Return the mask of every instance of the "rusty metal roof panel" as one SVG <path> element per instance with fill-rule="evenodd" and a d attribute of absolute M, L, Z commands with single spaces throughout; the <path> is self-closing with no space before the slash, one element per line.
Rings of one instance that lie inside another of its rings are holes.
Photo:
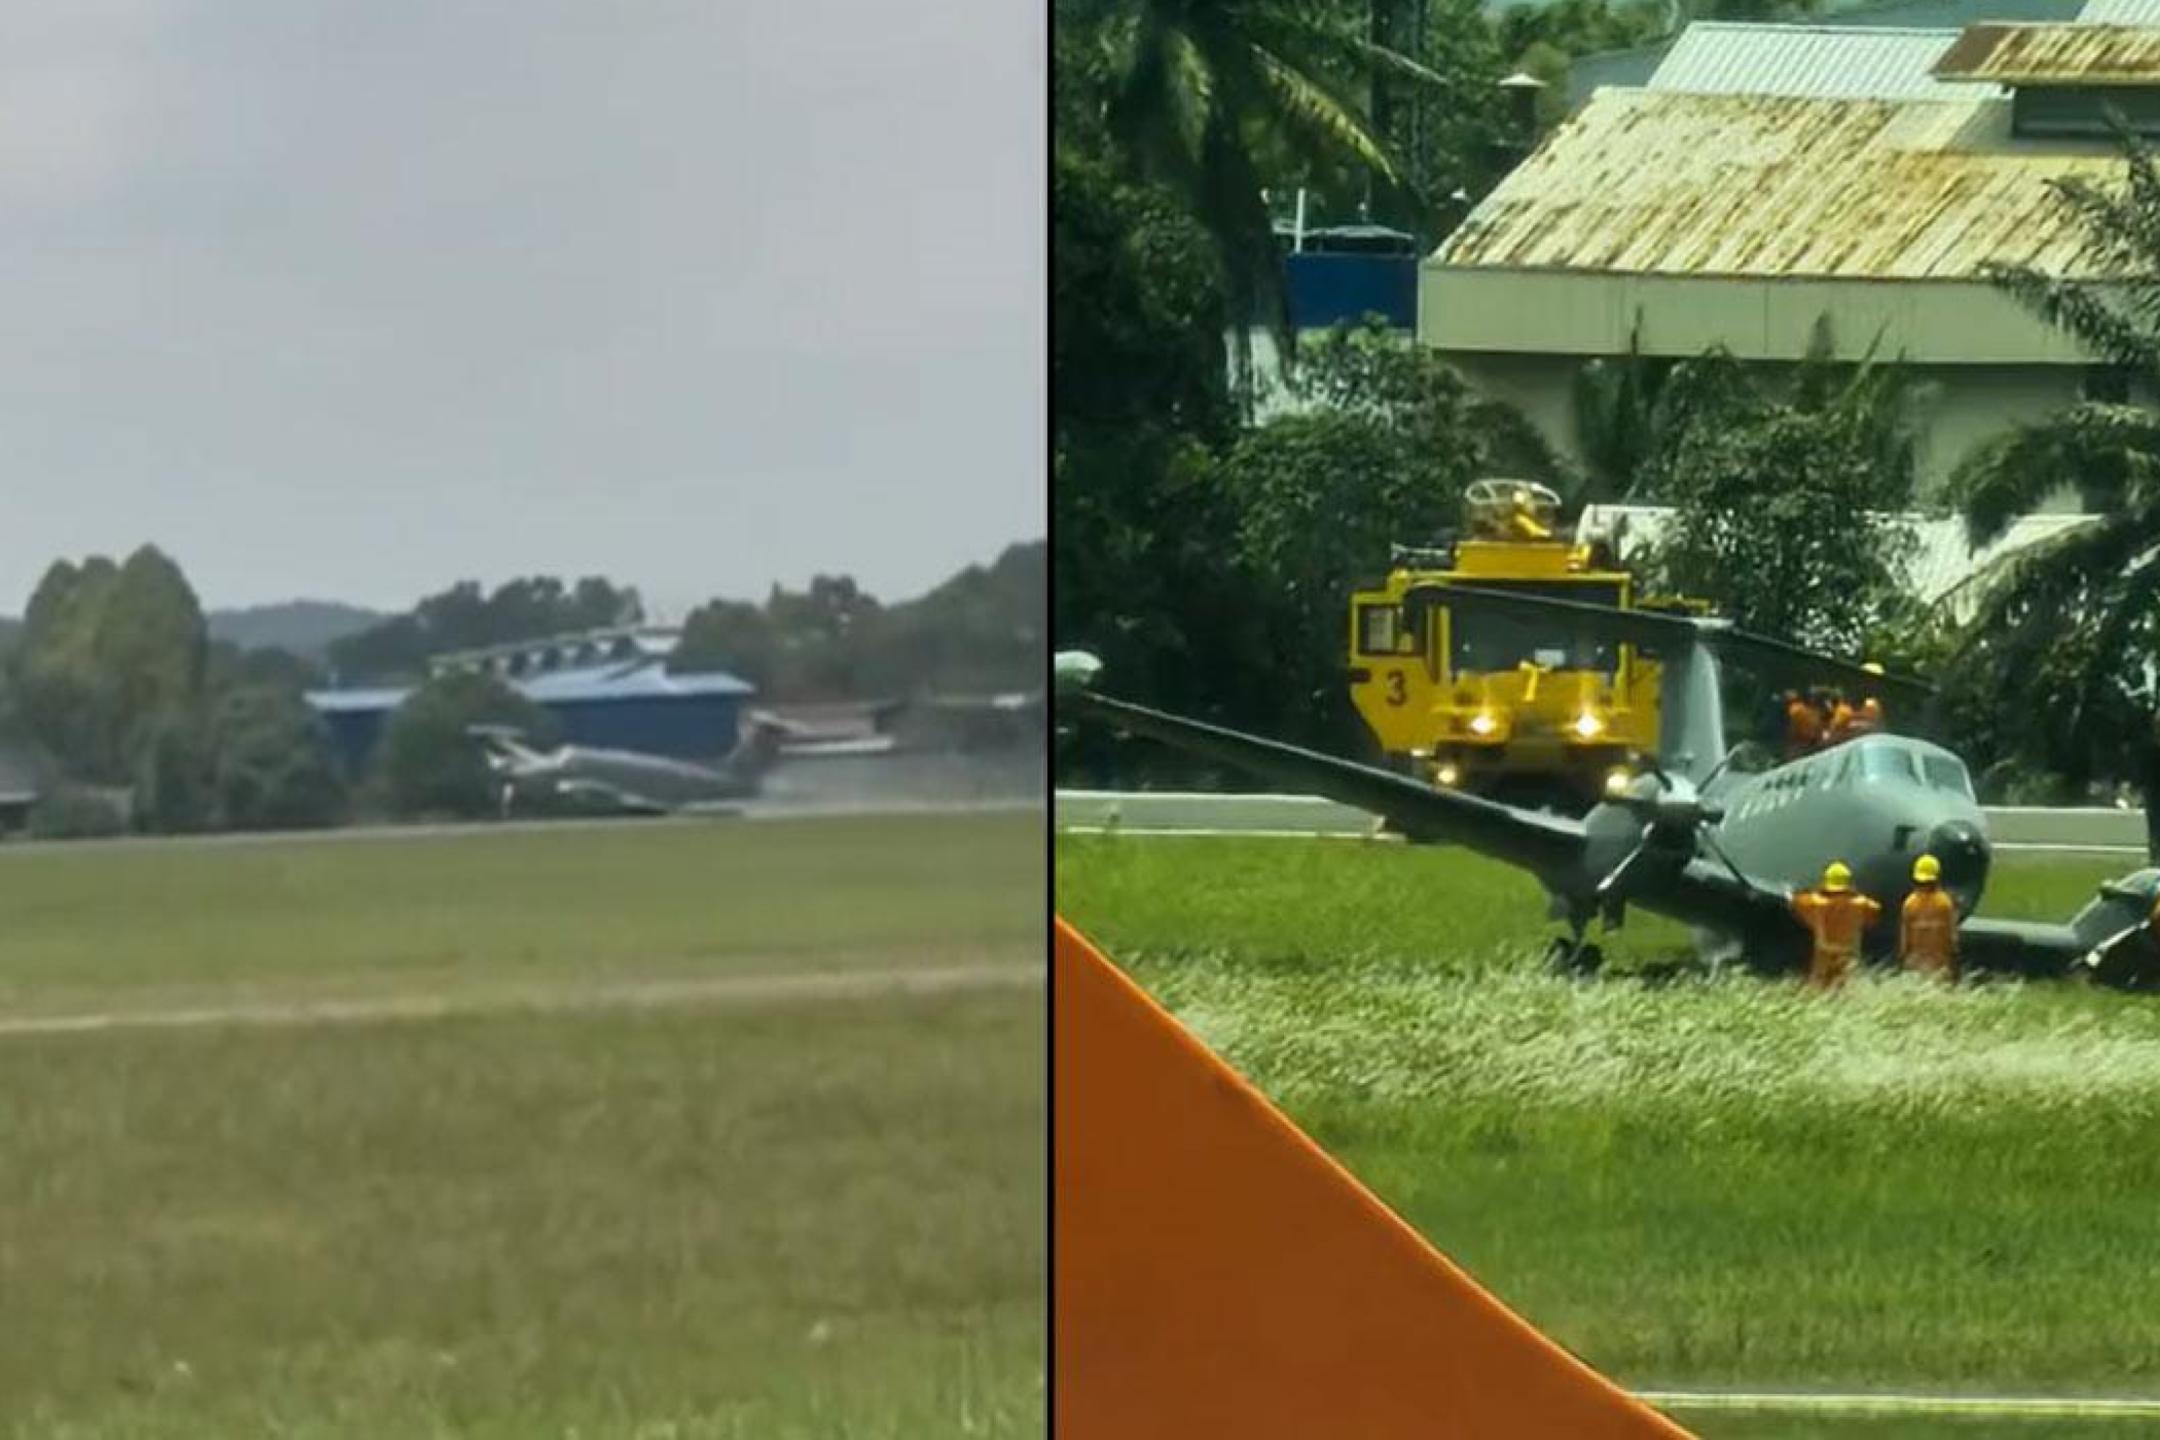
<path fill-rule="evenodd" d="M 1935 64 L 1933 74 L 1938 80 L 1994 82 L 1999 84 L 2086 87 L 2121 86 L 2160 86 L 2160 29 L 2142 25 L 2079 23 L 2063 24 L 2015 24 L 1985 23 L 1969 26 Z"/>
<path fill-rule="evenodd" d="M 1559 269 L 1638 274 L 1843 279 L 1970 279 L 1985 262 L 2026 262 L 2064 273 L 2083 273 L 2080 234 L 2046 182 L 2071 173 L 2112 180 L 2122 164 L 2103 149 L 2044 148 L 2008 139 L 2008 101 L 1884 101 L 1676 94 L 1614 90 L 1601 92 L 1479 205 L 1435 257 L 1442 266 Z"/>
<path fill-rule="evenodd" d="M 1701 94 L 1742 94 L 1824 98 L 1949 99 L 1993 96 L 2005 93 L 1993 85 L 1939 81 L 1930 73 L 1933 65 L 1959 36 L 1956 30 L 1748 24 L 1697 22 L 1688 26 L 1648 80 L 1646 88 L 1654 91 Z"/>

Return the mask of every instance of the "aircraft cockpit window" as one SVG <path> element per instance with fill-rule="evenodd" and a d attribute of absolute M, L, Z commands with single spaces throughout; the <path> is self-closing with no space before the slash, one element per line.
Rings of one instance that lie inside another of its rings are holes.
<path fill-rule="evenodd" d="M 1926 755 L 1923 760 L 1927 782 L 1934 788 L 1952 792 L 1969 799 L 1974 797 L 1968 773 L 1963 764 L 1954 757 L 1946 755 Z"/>
<path fill-rule="evenodd" d="M 1899 745 L 1869 745 L 1860 750 L 1859 772 L 1863 779 L 1877 780 L 1920 781 L 1921 775 L 1912 752 Z"/>

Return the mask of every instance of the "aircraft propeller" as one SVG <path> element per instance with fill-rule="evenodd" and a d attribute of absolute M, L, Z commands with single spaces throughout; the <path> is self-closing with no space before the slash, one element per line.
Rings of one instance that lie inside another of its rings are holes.
<path fill-rule="evenodd" d="M 1636 815 L 1643 825 L 1637 842 L 1596 883 L 1592 892 L 1600 907 L 1610 909 L 1624 902 L 1623 881 L 1653 848 L 1701 847 L 1721 862 L 1743 884 L 1747 884 L 1744 874 L 1718 841 L 1713 828 L 1723 817 L 1723 807 L 1703 798 L 1699 787 L 1669 773 L 1653 759 L 1645 757 L 1640 766 L 1656 787 L 1648 793 L 1633 787 L 1610 794 L 1607 801 Z M 1730 748 L 1702 781 L 1704 788 L 1724 771 L 1742 747 Z"/>

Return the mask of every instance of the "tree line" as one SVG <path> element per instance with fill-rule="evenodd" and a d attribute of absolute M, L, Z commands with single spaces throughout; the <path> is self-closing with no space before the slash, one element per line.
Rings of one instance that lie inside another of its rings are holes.
<path fill-rule="evenodd" d="M 2114 379 L 2084 402 L 1979 449 L 1930 502 L 1962 514 L 1975 547 L 2069 489 L 2098 519 L 1993 571 L 1973 622 L 1961 626 L 1911 593 L 1900 514 L 1919 506 L 1913 453 L 1924 392 L 1894 354 L 1835 364 L 1826 331 L 1802 364 L 1767 370 L 1716 352 L 1685 358 L 1617 357 L 1584 365 L 1575 398 L 1580 460 L 1552 455 L 1527 425 L 1405 339 L 1354 327 L 1305 345 L 1289 329 L 1274 219 L 1283 193 L 1305 186 L 1335 213 L 1362 206 L 1434 244 L 1522 153 L 1496 85 L 1510 67 L 1559 82 L 1572 55 L 1655 39 L 1704 12 L 1582 0 L 1489 16 L 1468 0 L 1429 5 L 1427 35 L 1405 35 L 1403 6 L 1263 0 L 1071 0 L 1053 8 L 1052 300 L 1053 630 L 1056 645 L 1097 649 L 1123 694 L 1343 753 L 1370 743 L 1349 704 L 1341 648 L 1348 591 L 1385 568 L 1390 541 L 1426 542 L 1454 526 L 1461 487 L 1487 473 L 1547 480 L 1572 502 L 1631 499 L 1675 506 L 1675 523 L 1644 561 L 1651 583 L 1708 599 L 1749 629 L 1917 669 L 1943 685 L 1941 723 L 1996 797 L 2075 800 L 2113 782 L 2160 789 L 2160 303 L 2160 172 L 2137 139 L 2122 135 L 2126 184 L 2055 186 L 2083 232 L 2098 278 L 2069 281 L 2014 266 L 1988 272 L 2010 294 L 2078 339 Z M 1083 732 L 1060 743 L 1062 777 L 1133 783 L 1154 774 L 1238 783 L 1147 747 Z M 1252 324 L 1274 328 L 1299 410 L 1258 422 L 1251 370 L 1238 353 Z M 1741 1 L 1714 13 L 1759 20 L 1796 8 Z"/>
<path fill-rule="evenodd" d="M 603 578 L 520 577 L 491 590 L 463 581 L 418 601 L 411 610 L 331 642 L 322 664 L 274 647 L 243 648 L 211 639 L 199 598 L 176 562 L 147 545 L 118 562 L 103 556 L 52 564 L 30 597 L 20 624 L 0 638 L 0 739 L 45 761 L 50 774 L 31 826 L 44 835 L 303 828 L 335 824 L 359 815 L 461 815 L 485 813 L 492 801 L 486 771 L 466 727 L 484 721 L 515 724 L 542 745 L 556 738 L 552 717 L 496 678 L 424 675 L 428 655 L 643 620 L 638 591 Z M 775 587 L 762 606 L 716 599 L 691 615 L 673 665 L 690 670 L 728 669 L 754 681 L 767 701 L 887 699 L 917 691 L 1028 689 L 1041 684 L 1045 545 L 1012 545 L 989 566 L 971 566 L 918 599 L 886 607 L 847 577 L 817 577 L 804 592 Z M 388 724 L 369 774 L 346 775 L 305 692 L 332 682 L 415 687 Z"/>

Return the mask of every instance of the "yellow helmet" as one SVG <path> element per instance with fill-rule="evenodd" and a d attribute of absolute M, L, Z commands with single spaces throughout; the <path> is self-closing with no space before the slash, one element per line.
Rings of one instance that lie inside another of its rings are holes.
<path fill-rule="evenodd" d="M 1852 876 L 1849 867 L 1842 862 L 1833 862 L 1825 869 L 1822 885 L 1824 892 L 1839 893 L 1850 889 Z"/>
<path fill-rule="evenodd" d="M 1915 862 L 1912 874 L 1915 881 L 1921 884 L 1934 884 L 1940 879 L 1940 862 L 1931 854 L 1922 854 Z"/>
<path fill-rule="evenodd" d="M 1880 662 L 1868 661 L 1863 664 L 1862 669 L 1871 674 L 1880 676 L 1885 673 L 1884 667 Z"/>

